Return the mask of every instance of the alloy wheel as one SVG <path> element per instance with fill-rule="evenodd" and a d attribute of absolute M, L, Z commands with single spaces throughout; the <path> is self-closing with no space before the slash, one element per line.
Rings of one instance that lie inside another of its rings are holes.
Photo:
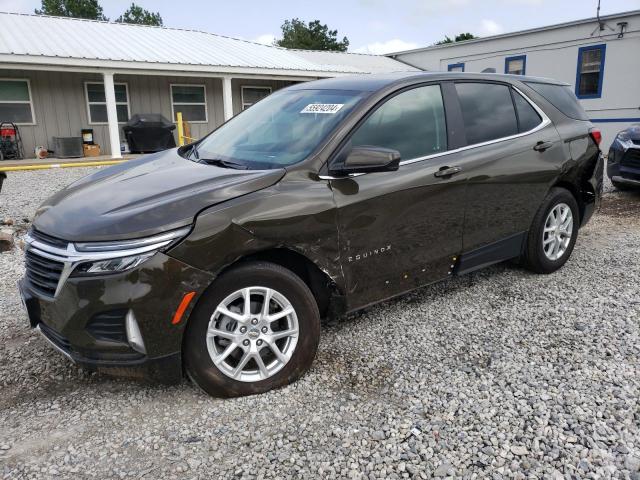
<path fill-rule="evenodd" d="M 298 319 L 295 310 L 289 300 L 281 293 L 273 289 L 257 286 L 252 286 L 235 291 L 221 302 L 211 316 L 206 336 L 208 352 L 213 362 L 219 370 L 227 376 L 241 382 L 255 382 L 267 379 L 282 369 L 290 360 L 296 347 L 299 333 Z"/>
<path fill-rule="evenodd" d="M 571 209 L 566 203 L 559 203 L 551 210 L 547 216 L 544 227 L 544 232 L 542 241 L 544 253 L 549 260 L 555 261 L 562 257 L 567 250 L 570 243 L 573 230 L 573 217 Z"/>

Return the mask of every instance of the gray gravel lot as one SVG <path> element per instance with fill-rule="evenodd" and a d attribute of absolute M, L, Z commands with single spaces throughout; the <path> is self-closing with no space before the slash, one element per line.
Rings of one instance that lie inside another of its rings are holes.
<path fill-rule="evenodd" d="M 23 272 L 20 250 L 0 254 L 0 474 L 4 478 L 212 478 L 219 477 L 297 478 L 301 477 L 408 478 L 454 477 L 475 478 L 640 478 L 640 193 L 619 193 L 608 187 L 602 210 L 580 234 L 573 256 L 560 272 L 542 277 L 507 264 L 425 288 L 324 327 L 318 357 L 311 371 L 294 385 L 264 395 L 231 400 L 210 399 L 185 381 L 176 387 L 163 387 L 85 373 L 51 350 L 28 326 L 14 285 Z M 0 196 L 0 217 L 28 218 L 46 196 L 92 170 L 77 169 L 10 174 Z"/>

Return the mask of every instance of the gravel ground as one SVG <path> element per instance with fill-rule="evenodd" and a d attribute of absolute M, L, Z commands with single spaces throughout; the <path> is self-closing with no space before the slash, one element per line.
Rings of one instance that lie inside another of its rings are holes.
<path fill-rule="evenodd" d="M 640 194 L 613 192 L 608 186 L 602 210 L 580 234 L 573 257 L 561 271 L 548 276 L 536 276 L 514 266 L 502 265 L 420 290 L 324 327 L 318 357 L 311 371 L 293 386 L 259 396 L 230 400 L 209 399 L 186 381 L 176 387 L 164 387 L 84 373 L 50 350 L 28 326 L 14 285 L 22 272 L 22 255 L 18 250 L 0 255 L 0 476 L 7 478 L 208 478 L 221 477 L 296 478 L 300 477 L 359 478 L 457 477 L 472 478 L 640 478 Z M 52 192 L 91 170 L 76 169 L 10 175 L 0 196 L 0 217 L 31 217 L 38 203 Z"/>

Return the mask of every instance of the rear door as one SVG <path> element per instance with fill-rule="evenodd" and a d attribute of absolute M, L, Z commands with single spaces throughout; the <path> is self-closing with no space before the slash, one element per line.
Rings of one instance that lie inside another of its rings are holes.
<path fill-rule="evenodd" d="M 464 174 L 437 176 L 439 170 L 448 166 L 451 160 L 447 154 L 448 142 L 443 98 L 439 83 L 410 88 L 393 95 L 372 111 L 355 129 L 344 148 L 367 145 L 394 149 L 400 152 L 402 160 L 398 171 L 368 174 L 330 181 L 338 211 L 338 224 L 342 264 L 348 287 L 349 308 L 353 309 L 446 277 L 462 245 L 462 230 L 464 214 Z"/>
<path fill-rule="evenodd" d="M 460 153 L 468 181 L 466 192 L 466 209 L 464 227 L 463 252 L 470 252 L 483 247 L 504 249 L 504 257 L 517 255 L 526 231 L 550 186 L 559 174 L 565 155 L 563 146 L 556 129 L 544 113 L 520 92 L 508 84 L 496 82 L 462 81 L 455 83 L 466 139 L 466 146 Z"/>

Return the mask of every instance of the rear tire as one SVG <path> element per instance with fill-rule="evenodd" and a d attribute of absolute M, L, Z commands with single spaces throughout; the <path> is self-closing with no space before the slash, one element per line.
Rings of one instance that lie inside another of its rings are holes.
<path fill-rule="evenodd" d="M 261 393 L 292 383 L 309 369 L 316 355 L 320 333 L 320 318 L 316 301 L 306 284 L 290 270 L 269 262 L 249 262 L 226 272 L 215 281 L 199 301 L 190 318 L 185 335 L 183 355 L 188 376 L 203 390 L 212 396 L 233 397 Z"/>
<path fill-rule="evenodd" d="M 573 195 L 565 189 L 556 187 L 551 190 L 545 198 L 534 218 L 528 234 L 524 258 L 524 266 L 535 273 L 548 274 L 554 272 L 564 265 L 572 253 L 577 237 L 580 219 L 578 205 Z"/>

